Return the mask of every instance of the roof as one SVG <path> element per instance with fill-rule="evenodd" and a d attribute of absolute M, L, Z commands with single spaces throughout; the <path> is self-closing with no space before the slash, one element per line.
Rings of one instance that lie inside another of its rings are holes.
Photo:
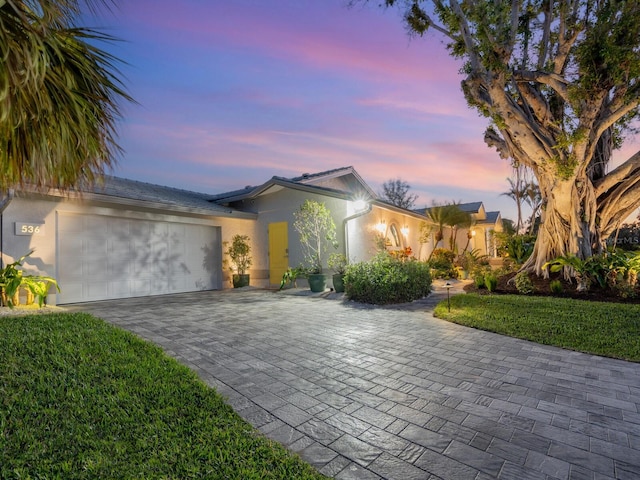
<path fill-rule="evenodd" d="M 481 207 L 482 207 L 483 202 L 479 202 L 462 203 L 456 205 L 462 210 L 469 213 L 477 213 L 479 212 Z"/>
<path fill-rule="evenodd" d="M 159 209 L 200 215 L 213 216 L 254 217 L 254 215 L 231 209 L 210 201 L 212 195 L 148 183 L 112 176 L 104 176 L 101 180 L 92 185 L 78 188 L 76 192 L 68 194 L 53 190 L 47 194 L 57 196 L 67 196 L 145 208 Z"/>
<path fill-rule="evenodd" d="M 490 212 L 486 212 L 486 218 L 482 223 L 496 224 L 499 219 L 501 214 L 499 211 L 492 211 Z"/>
<path fill-rule="evenodd" d="M 376 194 L 357 173 L 354 168 L 350 166 L 325 171 L 312 174 L 305 173 L 299 176 L 288 178 L 279 176 L 275 176 L 261 185 L 253 187 L 249 186 L 241 189 L 209 196 L 210 201 L 220 204 L 227 204 L 249 198 L 254 198 L 262 194 L 274 186 L 282 186 L 295 189 L 308 191 L 346 199 L 360 192 L 354 190 L 362 190 L 372 199 L 376 199 Z M 354 184 L 357 188 L 346 190 L 341 190 L 323 185 L 321 182 L 341 177 L 348 177 L 351 176 Z"/>

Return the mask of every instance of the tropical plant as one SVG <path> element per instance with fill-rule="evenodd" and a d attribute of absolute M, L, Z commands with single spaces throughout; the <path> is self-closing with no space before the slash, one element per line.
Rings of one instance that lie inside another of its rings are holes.
<path fill-rule="evenodd" d="M 512 259 L 517 265 L 522 265 L 529 257 L 533 251 L 536 237 L 525 234 L 509 234 L 505 232 L 495 232 L 494 230 L 493 234 L 497 244 L 497 248 L 499 255 Z"/>
<path fill-rule="evenodd" d="M 384 0 L 386 6 L 401 5 L 406 9 L 405 20 L 411 32 L 421 36 L 429 31 L 445 41 L 452 56 L 462 60 L 462 89 L 468 104 L 487 118 L 489 124 L 484 136 L 485 142 L 498 151 L 501 157 L 527 167 L 535 174 L 542 198 L 542 219 L 533 253 L 522 268 L 546 276 L 544 265 L 556 258 L 573 255 L 583 260 L 603 250 L 605 241 L 623 220 L 633 213 L 640 201 L 640 151 L 615 168 L 608 169 L 614 149 L 621 146 L 638 116 L 640 101 L 640 3 L 636 1 L 562 0 L 543 1 L 529 0 L 506 2 L 415 0 Z"/>
<path fill-rule="evenodd" d="M 15 298 L 23 281 L 23 272 L 17 267 L 21 267 L 25 259 L 33 253 L 33 250 L 13 262 L 6 265 L 0 271 L 0 287 L 2 294 L 3 303 L 11 308 L 13 308 L 17 302 Z"/>
<path fill-rule="evenodd" d="M 414 205 L 419 195 L 409 193 L 410 185 L 405 181 L 399 179 L 392 179 L 384 182 L 382 186 L 382 192 L 380 195 L 383 199 L 396 206 L 406 209 L 411 209 Z"/>
<path fill-rule="evenodd" d="M 457 272 L 454 264 L 455 254 L 450 250 L 442 248 L 438 248 L 433 250 L 430 258 L 427 263 L 431 269 L 432 278 L 443 278 L 445 279 L 457 277 Z"/>
<path fill-rule="evenodd" d="M 435 204 L 431 207 L 427 209 L 425 213 L 429 220 L 434 225 L 435 235 L 435 246 L 437 247 L 444 238 L 444 228 L 448 226 L 451 230 L 449 241 L 449 246 L 452 251 L 455 249 L 455 238 L 458 226 L 462 225 L 471 224 L 470 214 L 464 211 L 455 203 L 441 205 Z"/>
<path fill-rule="evenodd" d="M 48 294 L 52 286 L 59 292 L 60 290 L 57 282 L 54 278 L 46 276 L 41 276 L 27 275 L 23 276 L 21 285 L 27 288 L 38 302 L 39 307 L 41 307 L 46 303 Z"/>
<path fill-rule="evenodd" d="M 308 273 L 304 267 L 294 267 L 296 268 L 289 267 L 284 273 L 281 280 L 279 290 L 283 290 L 288 283 L 290 287 L 295 287 L 297 279 L 301 277 L 305 277 Z"/>
<path fill-rule="evenodd" d="M 301 245 L 303 250 L 304 260 L 308 269 L 308 273 L 322 273 L 322 269 L 323 259 L 329 247 L 337 248 L 338 244 L 336 238 L 336 227 L 330 212 L 324 203 L 307 199 L 294 214 L 295 220 L 293 225 L 295 230 L 299 233 Z"/>
<path fill-rule="evenodd" d="M 498 281 L 497 276 L 492 273 L 487 273 L 484 277 L 484 284 L 487 289 L 490 293 L 495 291 L 497 287 Z"/>
<path fill-rule="evenodd" d="M 526 184 L 521 180 L 523 166 L 518 166 L 514 168 L 515 180 L 510 177 L 506 179 L 509 183 L 509 189 L 501 194 L 510 198 L 516 203 L 517 213 L 517 219 L 515 227 L 518 233 L 522 229 L 523 221 L 522 206 L 527 190 Z"/>
<path fill-rule="evenodd" d="M 227 243 L 227 250 L 224 252 L 228 255 L 233 266 L 231 270 L 236 272 L 240 275 L 244 275 L 252 264 L 250 236 L 237 234 L 232 237 L 231 243 Z"/>
<path fill-rule="evenodd" d="M 79 0 L 52 1 L 46 0 L 0 0 L 0 49 L 3 53 L 0 81 L 2 93 L 0 99 L 0 190 L 28 184 L 40 187 L 73 188 L 84 182 L 93 182 L 112 166 L 120 149 L 116 142 L 116 124 L 120 116 L 119 101 L 133 101 L 125 91 L 118 77 L 117 59 L 97 46 L 99 42 L 113 42 L 113 37 L 92 29 L 83 28 L 76 25 L 82 14 Z M 97 4 L 107 2 L 87 0 L 83 2 L 95 10 Z"/>

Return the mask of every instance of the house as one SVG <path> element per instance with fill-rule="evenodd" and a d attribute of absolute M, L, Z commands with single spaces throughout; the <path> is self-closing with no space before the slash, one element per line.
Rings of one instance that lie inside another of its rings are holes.
<path fill-rule="evenodd" d="M 287 267 L 302 264 L 303 255 L 293 225 L 294 213 L 306 199 L 324 202 L 331 213 L 337 228 L 338 251 L 346 254 L 351 262 L 366 260 L 374 254 L 381 240 L 389 250 L 403 250 L 410 247 L 417 258 L 426 259 L 434 245 L 421 242 L 420 227 L 426 220 L 424 213 L 403 209 L 381 200 L 351 166 L 313 174 L 306 174 L 293 178 L 274 177 L 261 185 L 215 195 L 193 192 L 114 177 L 105 177 L 101 184 L 70 194 L 52 190 L 46 193 L 28 189 L 10 192 L 0 200 L 0 248 L 4 265 L 34 249 L 24 266 L 26 272 L 56 277 L 61 288 L 60 294 L 49 296 L 49 302 L 59 304 L 224 288 L 229 286 L 229 272 L 225 270 L 223 258 L 224 243 L 237 233 L 250 236 L 252 248 L 251 284 L 257 286 L 278 286 Z M 496 226 L 499 218 L 486 213 L 478 210 L 477 238 L 486 238 L 486 233 Z"/>

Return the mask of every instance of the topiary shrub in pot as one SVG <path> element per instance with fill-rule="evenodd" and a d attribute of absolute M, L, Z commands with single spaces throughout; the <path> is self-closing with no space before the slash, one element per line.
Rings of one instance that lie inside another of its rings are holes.
<path fill-rule="evenodd" d="M 334 271 L 333 278 L 332 276 L 334 290 L 338 293 L 341 293 L 345 291 L 344 282 L 344 276 L 346 269 L 348 261 L 346 255 L 339 253 L 333 253 L 329 256 L 328 263 L 328 267 Z"/>
<path fill-rule="evenodd" d="M 227 249 L 225 253 L 229 256 L 230 261 L 232 265 L 230 269 L 232 274 L 232 280 L 234 288 L 238 288 L 250 285 L 250 276 L 247 272 L 252 263 L 251 248 L 249 243 L 250 237 L 246 235 L 235 234 L 229 244 L 227 241 Z"/>

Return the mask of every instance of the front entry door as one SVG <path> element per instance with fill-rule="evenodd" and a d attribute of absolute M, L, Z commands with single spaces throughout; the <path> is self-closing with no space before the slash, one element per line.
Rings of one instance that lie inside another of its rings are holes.
<path fill-rule="evenodd" d="M 278 222 L 268 224 L 269 248 L 269 262 L 270 284 L 280 284 L 283 275 L 289 267 L 288 260 L 288 226 L 287 222 Z"/>

